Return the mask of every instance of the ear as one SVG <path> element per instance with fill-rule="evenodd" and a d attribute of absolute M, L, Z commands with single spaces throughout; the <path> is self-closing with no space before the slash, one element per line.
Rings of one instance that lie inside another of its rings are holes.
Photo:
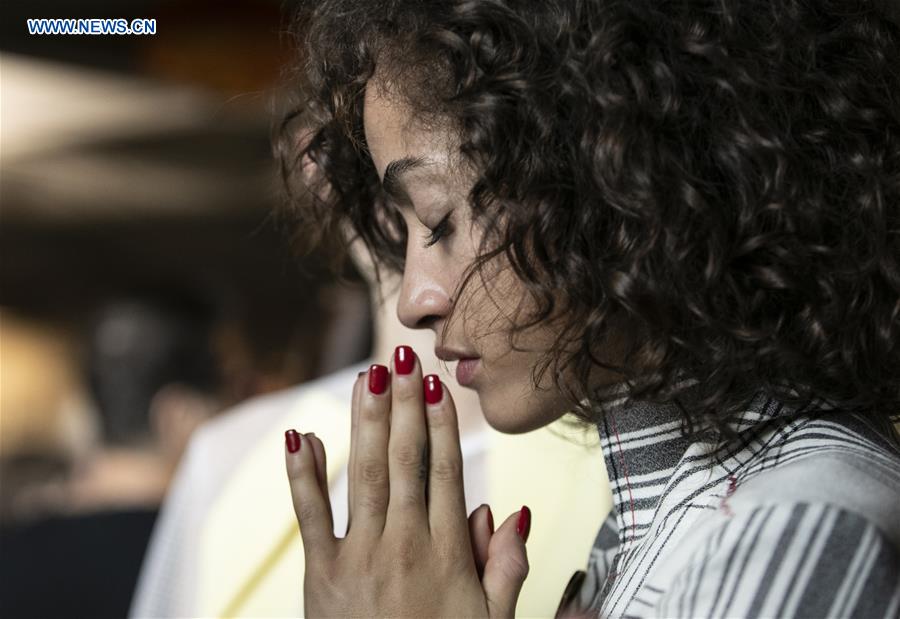
<path fill-rule="evenodd" d="M 192 388 L 179 384 L 170 384 L 159 390 L 154 396 L 150 406 L 150 422 L 155 434 L 160 451 L 173 467 L 177 464 L 194 430 L 218 410 L 218 406 L 214 399 Z"/>

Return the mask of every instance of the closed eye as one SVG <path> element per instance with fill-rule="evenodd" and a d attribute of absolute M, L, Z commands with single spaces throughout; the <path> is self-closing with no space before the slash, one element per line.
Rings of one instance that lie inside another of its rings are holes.
<path fill-rule="evenodd" d="M 449 211 L 438 224 L 434 228 L 430 230 L 430 234 L 426 238 L 425 248 L 430 247 L 452 232 L 449 221 L 450 215 Z"/>

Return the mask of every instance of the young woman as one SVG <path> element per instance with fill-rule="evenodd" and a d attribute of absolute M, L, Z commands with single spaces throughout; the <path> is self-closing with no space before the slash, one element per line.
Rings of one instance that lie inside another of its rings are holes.
<path fill-rule="evenodd" d="M 893 426 L 900 410 L 900 33 L 886 3 L 713 0 L 382 1 L 318 0 L 302 7 L 298 19 L 305 103 L 285 121 L 280 148 L 285 176 L 309 188 L 311 197 L 298 200 L 301 226 L 325 238 L 339 238 L 349 225 L 381 264 L 404 275 L 398 312 L 406 326 L 434 329 L 438 356 L 455 362 L 460 385 L 477 391 L 487 422 L 508 434 L 531 431 L 569 413 L 600 428 L 615 508 L 601 530 L 571 607 L 605 615 L 896 616 L 900 600 L 900 449 Z M 451 395 L 435 376 L 422 377 L 415 355 L 400 347 L 392 361 L 361 375 L 354 390 L 349 529 L 344 539 L 332 536 L 322 442 L 290 430 L 287 436 L 287 467 L 306 554 L 305 601 L 309 616 L 511 616 L 528 569 L 525 546 L 531 518 L 525 506 L 495 529 L 485 513 L 465 515 L 456 416 Z"/>

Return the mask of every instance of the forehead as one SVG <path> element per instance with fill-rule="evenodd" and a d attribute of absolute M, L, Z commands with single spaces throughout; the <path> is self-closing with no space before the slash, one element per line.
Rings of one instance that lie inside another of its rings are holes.
<path fill-rule="evenodd" d="M 363 113 L 364 131 L 370 154 L 380 178 L 384 177 L 385 170 L 391 162 L 408 158 L 421 160 L 423 164 L 415 176 L 449 176 L 458 152 L 457 146 L 447 128 L 426 126 L 404 99 L 375 80 L 370 80 L 366 87 Z"/>

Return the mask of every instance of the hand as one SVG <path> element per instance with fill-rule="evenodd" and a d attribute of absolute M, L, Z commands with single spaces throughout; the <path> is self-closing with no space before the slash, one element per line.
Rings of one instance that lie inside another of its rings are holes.
<path fill-rule="evenodd" d="M 386 367 L 374 365 L 358 377 L 353 390 L 351 448 L 349 462 L 349 519 L 346 537 L 335 537 L 327 483 L 325 450 L 321 441 L 312 434 L 287 433 L 286 461 L 293 501 L 303 541 L 306 565 L 304 588 L 305 612 L 308 617 L 366 616 L 417 617 L 513 617 L 519 592 L 529 570 L 525 547 L 530 515 L 526 508 L 513 514 L 494 532 L 489 509 L 483 506 L 466 517 L 458 424 L 453 399 L 436 376 L 422 377 L 419 361 L 409 347 L 398 347 L 391 374 Z"/>

